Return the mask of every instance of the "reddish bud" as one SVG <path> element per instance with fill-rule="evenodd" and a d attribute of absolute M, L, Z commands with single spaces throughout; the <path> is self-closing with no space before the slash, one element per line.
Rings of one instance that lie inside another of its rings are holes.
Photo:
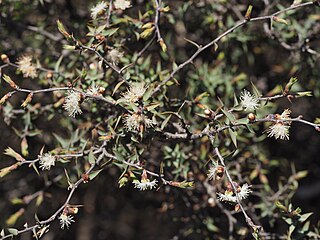
<path fill-rule="evenodd" d="M 256 119 L 256 118 L 255 114 L 251 113 L 249 113 L 247 117 L 250 122 L 254 122 Z"/>

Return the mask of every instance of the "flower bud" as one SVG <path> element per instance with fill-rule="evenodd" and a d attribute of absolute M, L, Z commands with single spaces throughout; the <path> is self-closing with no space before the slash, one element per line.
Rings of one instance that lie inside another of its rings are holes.
<path fill-rule="evenodd" d="M 47 80 L 48 79 L 51 79 L 53 76 L 52 72 L 50 70 L 46 75 Z"/>
<path fill-rule="evenodd" d="M 256 119 L 256 117 L 254 113 L 249 113 L 247 117 L 249 118 L 247 119 L 251 122 L 254 122 Z"/>
<path fill-rule="evenodd" d="M 1 60 L 6 63 L 10 62 L 10 61 L 7 55 L 5 54 L 1 54 Z"/>

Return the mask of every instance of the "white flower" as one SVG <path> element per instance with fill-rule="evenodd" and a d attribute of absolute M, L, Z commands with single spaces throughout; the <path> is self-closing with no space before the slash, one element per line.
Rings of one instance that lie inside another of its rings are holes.
<path fill-rule="evenodd" d="M 218 196 L 217 197 L 218 200 L 224 202 L 231 202 L 236 203 L 237 201 L 236 195 L 235 197 L 232 192 L 227 191 L 223 194 L 221 193 L 217 193 Z"/>
<path fill-rule="evenodd" d="M 217 197 L 218 200 L 221 201 L 233 203 L 237 203 L 237 198 L 233 191 L 227 190 L 226 190 L 224 194 L 220 193 L 217 193 L 218 196 Z M 240 200 L 243 200 L 247 198 L 252 191 L 250 188 L 252 186 L 245 183 L 242 187 L 237 189 L 237 194 Z"/>
<path fill-rule="evenodd" d="M 289 109 L 285 109 L 282 113 L 280 117 L 282 119 L 290 119 L 291 110 Z"/>
<path fill-rule="evenodd" d="M 241 188 L 240 192 L 238 192 L 238 197 L 239 195 L 240 200 L 246 199 L 252 191 L 251 188 L 250 190 L 251 185 L 248 185 L 246 182 Z"/>
<path fill-rule="evenodd" d="M 209 172 L 207 175 L 208 175 L 208 179 L 210 180 L 212 179 L 216 180 L 220 180 L 222 178 L 224 174 L 224 170 L 223 166 L 218 165 L 215 161 L 213 161 L 213 165 L 210 167 Z"/>
<path fill-rule="evenodd" d="M 140 183 L 139 181 L 134 182 L 135 186 L 135 188 L 137 188 L 141 190 L 139 191 L 143 191 L 148 189 L 153 190 L 151 189 L 156 188 L 157 184 L 157 180 L 156 179 L 152 181 L 151 181 L 148 179 L 142 179 Z"/>
<path fill-rule="evenodd" d="M 105 10 L 107 7 L 107 3 L 103 1 L 97 4 L 93 7 L 91 9 L 91 15 L 92 19 L 96 19 L 99 15 L 103 14 Z"/>
<path fill-rule="evenodd" d="M 267 130 L 268 134 L 268 137 L 275 137 L 277 139 L 279 138 L 283 140 L 289 140 L 289 130 L 290 126 L 288 125 L 284 125 L 286 124 L 282 122 L 278 122 L 274 124 Z"/>
<path fill-rule="evenodd" d="M 245 111 L 253 111 L 258 108 L 259 104 L 259 100 L 248 91 L 247 90 L 243 90 L 240 97 L 242 107 L 243 107 Z"/>
<path fill-rule="evenodd" d="M 68 91 L 68 95 L 66 96 L 64 106 L 63 104 L 64 109 L 68 112 L 69 116 L 75 117 L 76 114 L 81 114 L 82 112 L 81 107 L 80 109 L 79 103 L 81 99 L 81 97 L 80 93 L 73 91 Z"/>
<path fill-rule="evenodd" d="M 24 77 L 29 77 L 33 78 L 37 77 L 36 68 L 37 67 L 33 64 L 32 63 L 32 58 L 29 56 L 23 56 L 20 58 L 19 59 L 17 63 L 18 65 L 18 70 L 19 70 L 23 73 Z"/>
<path fill-rule="evenodd" d="M 133 103 L 138 101 L 138 100 L 142 98 L 145 93 L 147 89 L 145 86 L 145 83 L 141 82 L 137 82 L 135 83 L 131 83 L 129 87 L 130 88 L 126 90 L 128 91 L 122 94 L 122 95 L 125 100 L 125 101 Z"/>
<path fill-rule="evenodd" d="M 147 128 L 150 128 L 154 126 L 155 125 L 157 124 L 152 120 L 148 118 L 144 117 L 144 123 Z"/>
<path fill-rule="evenodd" d="M 133 115 L 127 115 L 124 119 L 124 124 L 127 129 L 128 130 L 134 132 L 139 132 L 140 128 L 140 126 L 145 126 L 146 128 L 150 128 L 154 126 L 156 123 L 152 120 L 143 115 L 135 113 L 131 114 Z"/>
<path fill-rule="evenodd" d="M 121 52 L 118 50 L 114 48 L 115 49 L 110 50 L 107 55 L 107 57 L 114 65 L 118 65 L 120 58 L 122 58 L 124 54 L 125 53 Z"/>
<path fill-rule="evenodd" d="M 139 131 L 141 120 L 141 119 L 140 115 L 139 115 L 135 113 L 131 115 L 127 115 L 124 120 L 125 128 L 126 126 L 127 130 L 132 131 Z"/>
<path fill-rule="evenodd" d="M 87 91 L 87 93 L 94 96 L 98 96 L 101 95 L 99 91 L 100 89 L 101 88 L 95 85 L 92 85 Z"/>
<path fill-rule="evenodd" d="M 64 213 L 62 213 L 59 218 L 61 227 L 62 229 L 69 228 L 69 226 L 70 226 L 72 222 L 76 222 L 73 220 L 73 216 L 68 215 Z"/>
<path fill-rule="evenodd" d="M 120 9 L 125 10 L 127 8 L 131 7 L 130 2 L 131 1 L 125 0 L 116 0 L 114 3 L 114 5 L 116 9 Z"/>
<path fill-rule="evenodd" d="M 39 156 L 39 160 L 40 168 L 42 168 L 42 170 L 51 170 L 49 169 L 53 166 L 55 166 L 55 162 L 56 160 L 55 156 L 53 156 L 49 153 L 47 153 L 41 156 Z"/>

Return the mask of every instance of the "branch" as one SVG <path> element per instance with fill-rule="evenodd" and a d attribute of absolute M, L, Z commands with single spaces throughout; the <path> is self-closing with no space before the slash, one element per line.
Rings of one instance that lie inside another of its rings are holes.
<path fill-rule="evenodd" d="M 152 93 L 152 95 L 154 95 L 169 81 L 173 78 L 174 75 L 187 65 L 191 63 L 199 54 L 208 48 L 216 44 L 224 37 L 231 33 L 237 29 L 242 27 L 250 22 L 252 22 L 268 20 L 272 19 L 273 17 L 285 12 L 295 9 L 304 7 L 315 4 L 313 3 L 315 2 L 308 2 L 300 4 L 291 6 L 282 10 L 276 12 L 270 15 L 259 17 L 249 19 L 245 19 L 239 22 L 234 26 L 230 28 L 217 37 L 213 40 L 207 44 L 203 46 L 198 48 L 196 52 L 188 59 L 184 62 L 179 65 L 176 69 L 171 72 L 169 76 L 165 79 L 156 87 Z"/>
<path fill-rule="evenodd" d="M 71 189 L 63 205 L 47 219 L 42 221 L 40 221 L 34 225 L 18 231 L 16 235 L 10 234 L 6 235 L 1 238 L 0 239 L 1 240 L 14 237 L 15 236 L 31 231 L 35 232 L 37 228 L 40 228 L 48 224 L 56 219 L 60 212 L 62 212 L 64 209 L 69 203 L 75 191 L 78 187 L 80 184 L 84 182 L 84 178 L 80 178 L 76 183 L 71 185 Z M 93 170 L 96 166 L 99 166 L 99 164 L 102 160 L 104 155 L 103 149 L 106 145 L 105 141 L 97 150 L 93 152 L 94 154 L 101 153 L 95 164 L 92 164 L 90 168 L 85 172 L 85 175 L 89 175 Z"/>
<path fill-rule="evenodd" d="M 262 230 L 263 229 L 262 226 L 256 225 L 248 215 L 245 210 L 242 204 L 236 188 L 231 177 L 227 168 L 224 162 L 224 160 L 220 153 L 218 148 L 216 146 L 215 148 L 215 152 L 217 155 L 219 159 L 222 166 L 224 167 L 226 175 L 230 184 L 231 184 L 233 190 L 236 196 L 237 202 L 245 218 L 247 223 L 252 229 L 255 233 L 256 233 Z"/>
<path fill-rule="evenodd" d="M 153 0 L 155 4 L 156 8 L 156 11 L 154 23 L 157 37 L 157 40 L 158 42 L 162 40 L 162 39 L 159 26 L 158 22 L 159 22 L 160 13 L 160 9 L 161 1 L 163 0 Z"/>
<path fill-rule="evenodd" d="M 44 89 L 35 90 L 20 88 L 18 87 L 13 91 L 6 93 L 11 96 L 18 92 L 30 93 L 35 94 L 51 92 L 60 91 L 73 91 L 77 92 L 81 94 L 85 97 L 94 98 L 92 99 L 100 100 L 112 105 L 115 105 L 115 101 L 110 100 L 102 96 L 98 96 L 90 94 L 87 93 L 79 89 L 78 89 L 71 87 L 56 87 Z"/>

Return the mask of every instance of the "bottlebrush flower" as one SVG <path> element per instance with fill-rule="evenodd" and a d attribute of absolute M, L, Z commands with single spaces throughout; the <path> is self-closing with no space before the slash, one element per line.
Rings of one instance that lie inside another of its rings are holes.
<path fill-rule="evenodd" d="M 218 196 L 217 197 L 218 200 L 221 201 L 233 203 L 237 203 L 237 199 L 236 195 L 235 195 L 233 190 L 226 190 L 224 194 L 221 193 L 217 193 Z M 250 188 L 251 188 L 251 185 L 248 185 L 246 182 L 242 187 L 237 189 L 237 194 L 240 200 L 243 200 L 247 198 L 252 191 Z"/>
<path fill-rule="evenodd" d="M 213 165 L 211 166 L 209 170 L 208 177 L 209 180 L 213 179 L 215 180 L 219 180 L 223 177 L 224 173 L 224 167 L 219 165 L 215 162 L 213 160 Z"/>
<path fill-rule="evenodd" d="M 59 218 L 60 224 L 61 225 L 61 229 L 69 228 L 69 226 L 73 223 L 71 222 L 76 222 L 73 220 L 73 216 L 68 215 L 64 213 L 62 213 Z"/>
<path fill-rule="evenodd" d="M 142 98 L 145 93 L 147 89 L 145 86 L 145 83 L 141 82 L 137 82 L 135 83 L 131 83 L 128 90 L 126 92 L 122 94 L 123 98 L 125 101 L 133 103 L 138 101 L 138 100 Z"/>
<path fill-rule="evenodd" d="M 153 127 L 156 123 L 152 120 L 141 114 L 134 113 L 131 115 L 127 115 L 124 119 L 124 124 L 127 129 L 128 130 L 134 132 L 139 132 L 141 127 L 142 126 L 148 128 L 149 128 Z"/>
<path fill-rule="evenodd" d="M 41 156 L 39 156 L 39 160 L 40 168 L 43 170 L 51 170 L 49 169 L 53 166 L 55 166 L 56 157 L 51 155 L 50 153 L 47 153 Z"/>
<path fill-rule="evenodd" d="M 141 190 L 142 191 L 149 189 L 152 190 L 154 188 L 156 188 L 157 184 L 157 180 L 150 181 L 149 179 L 145 179 L 147 180 L 142 180 L 139 182 L 140 181 L 134 182 L 135 186 L 135 188 L 137 188 Z"/>
<path fill-rule="evenodd" d="M 143 191 L 148 189 L 153 190 L 151 189 L 156 188 L 157 184 L 157 180 L 156 179 L 152 181 L 151 181 L 147 178 L 147 174 L 146 170 L 143 170 L 143 172 L 141 176 L 141 181 L 136 180 L 134 181 L 135 187 L 136 188 L 140 189 L 140 191 Z"/>
<path fill-rule="evenodd" d="M 90 11 L 91 11 L 91 17 L 92 19 L 96 19 L 99 15 L 103 14 L 105 10 L 107 7 L 107 3 L 104 1 L 101 2 L 97 4 L 93 7 L 92 7 Z"/>
<path fill-rule="evenodd" d="M 131 1 L 125 0 L 116 0 L 114 3 L 114 5 L 116 9 L 120 9 L 125 10 L 127 8 L 131 7 L 130 2 Z"/>
<path fill-rule="evenodd" d="M 36 67 L 33 63 L 32 65 L 32 58 L 29 56 L 22 56 L 22 57 L 18 59 L 17 66 L 18 64 L 18 70 L 20 70 L 23 74 L 24 77 L 29 77 L 33 78 L 37 77 Z"/>
<path fill-rule="evenodd" d="M 108 60 L 110 60 L 114 65 L 118 65 L 119 61 L 124 55 L 124 53 L 119 51 L 119 50 L 115 48 L 111 50 L 110 50 L 107 55 Z"/>
<path fill-rule="evenodd" d="M 240 97 L 242 107 L 243 107 L 245 111 L 253 111 L 259 107 L 259 100 L 248 91 L 247 90 L 243 90 Z"/>
<path fill-rule="evenodd" d="M 289 130 L 290 126 L 285 123 L 281 122 L 278 122 L 269 127 L 270 128 L 266 131 L 268 132 L 268 137 L 275 137 L 277 139 L 279 138 L 283 140 L 289 140 Z"/>
<path fill-rule="evenodd" d="M 73 91 L 68 91 L 68 94 L 65 99 L 65 104 L 64 102 L 63 108 L 68 112 L 69 116 L 75 117 L 75 115 L 83 113 L 80 107 L 79 103 L 81 99 L 81 97 L 80 93 Z"/>

